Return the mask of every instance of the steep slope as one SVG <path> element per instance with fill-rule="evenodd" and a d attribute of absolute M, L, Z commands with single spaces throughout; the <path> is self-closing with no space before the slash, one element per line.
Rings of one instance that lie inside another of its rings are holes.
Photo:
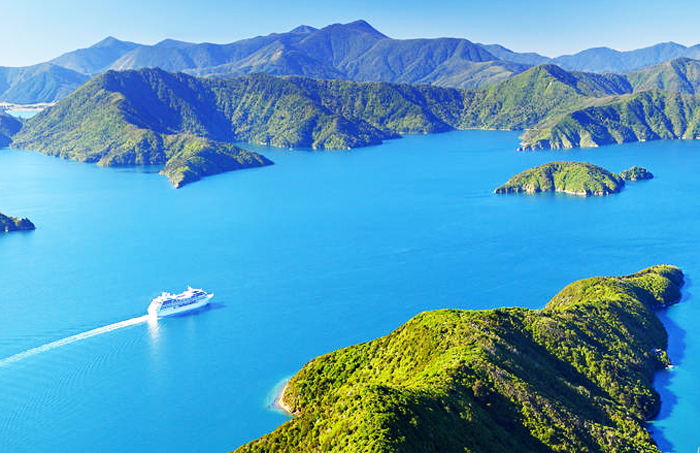
<path fill-rule="evenodd" d="M 216 100 L 211 92 L 206 91 L 197 79 L 180 74 L 176 75 L 157 70 L 129 72 L 120 74 L 109 72 L 92 80 L 64 100 L 32 118 L 13 139 L 12 147 L 36 150 L 52 155 L 84 162 L 95 162 L 102 166 L 168 164 L 171 159 L 176 159 L 177 165 L 171 163 L 166 172 L 176 186 L 180 186 L 204 176 L 234 169 L 268 165 L 273 163 L 262 156 L 228 145 L 232 136 L 226 119 L 216 109 Z"/>
<path fill-rule="evenodd" d="M 21 121 L 16 118 L 11 116 L 0 110 L 0 148 L 9 146 L 12 140 L 12 137 L 21 129 L 22 125 Z"/>
<path fill-rule="evenodd" d="M 678 58 L 662 64 L 636 72 L 626 74 L 625 77 L 629 80 L 635 91 L 660 90 L 682 93 L 695 94 L 700 90 L 700 61 L 694 60 L 687 58 Z"/>
<path fill-rule="evenodd" d="M 45 63 L 39 65 L 16 68 L 0 67 L 0 101 L 22 104 L 29 104 L 43 102 L 53 102 L 66 96 L 87 80 L 89 76 L 52 64 Z"/>
<path fill-rule="evenodd" d="M 385 337 L 327 354 L 309 362 L 293 377 L 285 389 L 280 402 L 294 414 L 294 418 L 263 437 L 239 448 L 238 452 L 358 451 L 369 452 L 430 452 L 449 451 L 472 452 L 562 452 L 585 451 L 608 452 L 659 452 L 645 426 L 645 421 L 659 412 L 659 397 L 652 387 L 653 373 L 667 365 L 667 332 L 652 310 L 678 302 L 684 274 L 673 266 L 656 266 L 626 277 L 592 278 L 573 283 L 556 295 L 542 310 L 511 308 L 478 311 L 441 310 L 420 314 Z"/>
<path fill-rule="evenodd" d="M 647 91 L 631 95 L 609 98 L 600 103 L 553 118 L 538 125 L 524 134 L 522 142 L 522 150 L 582 147 L 592 147 L 609 144 L 666 139 L 700 139 L 700 99 L 696 96 L 657 91 Z"/>
<path fill-rule="evenodd" d="M 567 112 L 585 102 L 589 99 L 631 92 L 631 86 L 623 77 L 611 74 L 570 73 L 555 65 L 547 64 L 538 66 L 502 82 L 479 89 L 467 92 L 468 100 L 460 127 L 473 128 L 521 129 L 533 126 L 548 117 Z"/>
<path fill-rule="evenodd" d="M 95 75 L 104 71 L 117 60 L 125 54 L 141 47 L 142 45 L 130 42 L 121 41 L 112 37 L 108 37 L 90 47 L 69 52 L 49 61 L 52 65 L 60 66 L 87 75 Z"/>
<path fill-rule="evenodd" d="M 474 87 L 503 80 L 528 68 L 530 64 L 500 60 L 481 46 L 464 39 L 449 38 L 398 40 L 389 38 L 364 21 L 360 20 L 346 24 L 333 24 L 321 29 L 305 26 L 298 27 L 290 32 L 259 37 L 222 45 L 205 43 L 195 44 L 168 40 L 153 46 L 140 46 L 125 54 L 111 64 L 110 69 L 120 70 L 156 67 L 170 71 L 180 71 L 199 76 L 229 77 L 260 72 L 276 75 L 296 75 L 327 79 L 334 78 L 361 81 L 380 81 L 414 83 L 425 83 L 454 87 Z M 530 55 L 519 59 L 532 59 Z M 509 53 L 505 48 L 502 53 Z"/>
<path fill-rule="evenodd" d="M 469 91 L 435 87 L 385 83 L 364 83 L 291 77 L 282 78 L 259 74 L 231 79 L 196 78 L 182 74 L 173 74 L 157 69 L 106 73 L 92 80 L 63 102 L 32 119 L 16 137 L 13 146 L 36 150 L 68 158 L 108 165 L 163 163 L 171 156 L 161 135 L 186 134 L 220 142 L 243 141 L 285 147 L 307 147 L 317 149 L 347 149 L 375 144 L 403 133 L 431 133 L 471 127 L 524 128 L 555 114 L 564 114 L 590 100 L 630 90 L 629 84 L 619 76 L 567 72 L 552 64 L 531 69 L 506 81 L 486 88 Z"/>
<path fill-rule="evenodd" d="M 153 69 L 106 73 L 90 81 L 68 99 L 31 120 L 15 138 L 14 146 L 104 165 L 128 165 L 166 162 L 175 153 L 167 147 L 180 141 L 163 135 L 197 137 L 217 142 L 219 149 L 224 150 L 223 143 L 248 142 L 284 147 L 304 147 L 318 149 L 348 149 L 375 144 L 404 133 L 429 133 L 468 128 L 528 129 L 523 138 L 523 149 L 561 148 L 664 138 L 696 138 L 698 125 L 695 116 L 697 99 L 690 95 L 660 91 L 634 92 L 629 80 L 622 75 L 568 72 L 555 65 L 548 64 L 535 67 L 504 81 L 482 88 L 468 90 L 376 82 L 365 83 L 256 74 L 232 79 L 200 78 Z M 695 62 L 684 60 L 687 67 L 694 67 Z"/>
<path fill-rule="evenodd" d="M 339 81 L 323 81 L 301 78 L 278 78 L 261 74 L 232 79 L 200 79 L 182 74 L 174 74 L 156 69 L 144 69 L 139 71 L 109 72 L 92 80 L 68 98 L 28 121 L 26 126 L 15 138 L 13 146 L 40 151 L 82 161 L 97 162 L 101 165 L 163 163 L 169 155 L 159 135 L 187 134 L 221 142 L 245 141 L 285 147 L 291 146 L 324 149 L 345 149 L 380 143 L 383 139 L 396 137 L 398 133 L 426 133 L 450 130 L 459 120 L 463 96 L 458 90 L 377 83 L 362 83 Z"/>
<path fill-rule="evenodd" d="M 566 55 L 553 59 L 534 53 L 518 53 L 497 44 L 476 44 L 466 39 L 448 38 L 399 40 L 387 37 L 362 19 L 351 23 L 330 25 L 319 29 L 308 26 L 300 26 L 286 33 L 275 33 L 225 44 L 183 42 L 169 39 L 154 45 L 144 45 L 121 41 L 110 37 L 90 47 L 69 52 L 47 63 L 64 68 L 71 72 L 47 75 L 45 81 L 37 77 L 27 88 L 17 90 L 3 100 L 25 103 L 55 101 L 68 94 L 86 79 L 86 75 L 92 76 L 108 70 L 124 70 L 157 67 L 168 71 L 183 72 L 197 76 L 226 78 L 262 72 L 274 75 L 295 75 L 323 79 L 339 79 L 359 81 L 382 81 L 396 83 L 425 84 L 466 89 L 481 87 L 509 79 L 535 65 L 555 63 L 566 70 L 622 73 L 649 67 L 679 57 L 700 58 L 700 45 L 688 47 L 673 43 L 665 43 L 628 52 L 622 52 L 607 48 L 588 49 L 575 55 Z M 13 73 L 25 73 L 31 68 L 6 68 Z M 0 70 L 0 93 L 8 89 L 3 83 Z"/>

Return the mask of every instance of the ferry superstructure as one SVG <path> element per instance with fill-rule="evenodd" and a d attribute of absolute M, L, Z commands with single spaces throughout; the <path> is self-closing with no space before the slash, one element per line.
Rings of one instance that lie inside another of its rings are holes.
<path fill-rule="evenodd" d="M 179 294 L 172 294 L 168 292 L 164 292 L 159 296 L 153 299 L 148 308 L 148 315 L 152 317 L 163 317 L 170 316 L 197 309 L 206 306 L 214 295 L 213 293 L 208 293 L 202 289 L 196 289 L 188 286 L 187 290 Z"/>

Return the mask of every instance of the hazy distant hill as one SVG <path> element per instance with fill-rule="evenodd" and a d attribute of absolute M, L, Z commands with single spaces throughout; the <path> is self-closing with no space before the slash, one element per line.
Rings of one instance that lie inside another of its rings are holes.
<path fill-rule="evenodd" d="M 0 101 L 24 104 L 43 102 L 53 102 L 66 96 L 87 80 L 90 76 L 62 67 L 47 63 L 32 66 L 15 68 L 7 67 L 0 67 Z"/>
<path fill-rule="evenodd" d="M 142 47 L 142 45 L 130 42 L 120 41 L 113 37 L 109 37 L 88 48 L 78 50 L 66 53 L 48 62 L 49 63 L 89 75 L 95 75 L 104 71 L 123 55 L 138 48 Z"/>
<path fill-rule="evenodd" d="M 158 67 L 167 71 L 188 73 L 199 76 L 226 77 L 262 72 L 277 75 L 299 75 L 313 78 L 436 84 L 440 86 L 463 87 L 481 86 L 508 78 L 529 68 L 529 61 L 540 61 L 529 54 L 517 54 L 500 47 L 497 52 L 513 57 L 513 61 L 502 60 L 488 51 L 486 46 L 475 44 L 465 39 L 448 38 L 397 40 L 389 38 L 362 20 L 346 24 L 335 24 L 319 29 L 307 26 L 300 26 L 289 32 L 246 39 L 227 44 L 195 43 L 167 40 L 151 46 L 121 41 L 110 37 L 88 48 L 66 53 L 48 63 L 69 70 L 63 75 L 48 73 L 45 79 L 46 88 L 20 86 L 4 98 L 9 101 L 25 103 L 60 99 L 89 77 L 109 69 L 120 70 Z M 8 68 L 16 72 L 23 72 L 28 68 Z"/>
<path fill-rule="evenodd" d="M 532 66 L 547 63 L 551 63 L 552 61 L 549 57 L 543 56 L 536 53 L 518 53 L 497 44 L 477 44 L 499 59 L 504 61 L 508 61 Z"/>
<path fill-rule="evenodd" d="M 636 91 L 643 91 L 653 89 L 692 94 L 698 93 L 700 89 L 700 61 L 684 58 L 678 58 L 659 65 L 636 72 L 625 74 L 627 78 Z"/>
<path fill-rule="evenodd" d="M 510 78 L 536 65 L 554 63 L 568 70 L 622 73 L 642 69 L 680 57 L 700 58 L 700 45 L 688 47 L 673 43 L 665 43 L 628 52 L 622 52 L 607 48 L 596 48 L 552 59 L 535 53 L 518 53 L 497 44 L 477 44 L 466 39 L 450 38 L 420 39 L 391 39 L 364 21 L 360 20 L 346 24 L 333 24 L 320 29 L 303 25 L 285 33 L 275 33 L 225 44 L 191 43 L 168 39 L 154 45 L 145 45 L 123 41 L 110 37 L 90 47 L 67 53 L 45 64 L 24 68 L 5 68 L 6 78 L 22 82 L 3 85 L 0 73 L 0 100 L 22 103 L 54 101 L 68 94 L 87 78 L 110 69 L 121 70 L 156 67 L 173 72 L 183 72 L 198 76 L 225 78 L 260 72 L 276 75 L 296 75 L 320 79 L 341 79 L 359 81 L 381 81 L 463 88 L 481 87 Z M 65 68 L 62 73 L 56 67 Z"/>
<path fill-rule="evenodd" d="M 560 56 L 551 61 L 568 70 L 623 73 L 633 71 L 662 63 L 675 58 L 684 57 L 696 59 L 700 58 L 700 45 L 688 47 L 672 42 L 668 42 L 630 51 L 619 51 L 604 47 L 588 49 L 573 55 Z"/>
<path fill-rule="evenodd" d="M 381 81 L 415 83 L 429 83 L 444 86 L 466 87 L 482 85 L 507 78 L 528 68 L 527 64 L 501 61 L 483 47 L 464 39 L 449 38 L 398 40 L 389 38 L 362 20 L 346 24 L 335 24 L 319 29 L 303 25 L 287 33 L 269 35 L 223 45 L 178 43 L 173 45 L 166 41 L 153 46 L 141 46 L 122 56 L 109 67 L 117 70 L 157 67 L 171 71 L 180 71 L 202 76 L 228 76 L 262 72 L 277 75 L 299 75 L 317 78 L 337 78 L 360 81 Z"/>

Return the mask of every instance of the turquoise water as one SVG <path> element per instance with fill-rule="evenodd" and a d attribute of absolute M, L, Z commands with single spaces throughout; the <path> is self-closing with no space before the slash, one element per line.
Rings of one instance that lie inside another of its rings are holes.
<path fill-rule="evenodd" d="M 0 359 L 20 354 L 19 359 L 0 361 L 0 451 L 228 451 L 273 429 L 287 418 L 269 407 L 276 387 L 314 356 L 387 333 L 421 311 L 439 308 L 484 308 L 511 305 L 538 308 L 567 283 L 593 275 L 621 275 L 658 263 L 679 264 L 689 276 L 684 301 L 663 315 L 671 336 L 670 356 L 677 367 L 658 375 L 657 383 L 664 399 L 661 418 L 650 426 L 664 451 L 695 452 L 700 442 L 695 426 L 700 417 L 700 334 L 695 327 L 700 311 L 693 295 L 700 270 L 700 178 L 700 142 L 660 142 L 560 152 L 516 153 L 517 133 L 468 131 L 400 139 L 376 147 L 344 152 L 317 153 L 263 150 L 277 165 L 216 176 L 176 191 L 154 170 L 105 169 L 22 151 L 0 151 L 0 212 L 32 218 L 37 231 L 1 235 Z M 585 160 L 619 171 L 638 164 L 657 174 L 655 180 L 630 184 L 621 194 L 600 199 L 561 195 L 497 196 L 491 191 L 517 171 L 556 159 Z M 163 290 L 180 291 L 189 283 L 216 293 L 212 308 L 197 314 L 149 323 L 133 319 L 143 315 L 150 300 Z"/>
<path fill-rule="evenodd" d="M 33 109 L 31 110 L 13 110 L 7 111 L 7 113 L 13 116 L 20 118 L 26 119 L 31 118 L 40 112 L 42 110 Z"/>

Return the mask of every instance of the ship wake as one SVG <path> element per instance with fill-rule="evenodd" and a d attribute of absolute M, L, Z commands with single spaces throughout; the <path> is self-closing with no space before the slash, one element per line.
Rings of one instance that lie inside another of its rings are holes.
<path fill-rule="evenodd" d="M 0 367 L 25 359 L 29 357 L 43 353 L 80 341 L 120 329 L 127 327 L 132 326 L 146 322 L 150 317 L 146 315 L 115 323 L 67 337 L 18 353 L 0 360 Z"/>

